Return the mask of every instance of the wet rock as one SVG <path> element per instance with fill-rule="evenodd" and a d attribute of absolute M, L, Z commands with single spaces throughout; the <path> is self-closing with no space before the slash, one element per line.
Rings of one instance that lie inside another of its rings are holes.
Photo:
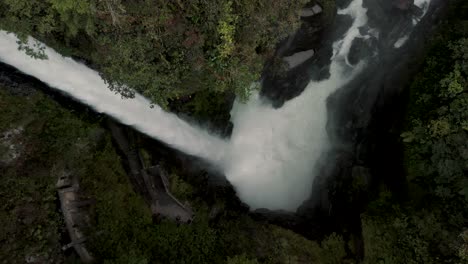
<path fill-rule="evenodd" d="M 352 0 L 335 0 L 336 2 L 337 7 L 341 9 L 347 8 L 346 7 L 350 4 Z"/>
<path fill-rule="evenodd" d="M 324 41 L 325 24 L 322 17 L 315 14 L 323 12 L 320 6 L 313 4 L 303 9 L 302 23 L 300 28 L 295 32 L 291 33 L 290 37 L 279 44 L 275 56 L 267 65 L 262 76 L 262 89 L 261 94 L 271 100 L 274 107 L 281 107 L 285 101 L 293 98 L 301 93 L 307 85 L 311 78 L 318 80 L 327 77 L 327 72 L 326 65 L 328 65 L 332 50 L 328 48 L 327 40 Z M 278 60 L 285 64 L 278 63 Z"/>
<path fill-rule="evenodd" d="M 300 16 L 303 17 L 310 17 L 319 14 L 323 12 L 323 8 L 320 5 L 316 4 L 314 6 L 310 7 L 303 8 L 300 12 Z"/>
<path fill-rule="evenodd" d="M 414 0 L 394 0 L 394 6 L 397 8 L 401 10 L 409 10 L 414 4 Z"/>
<path fill-rule="evenodd" d="M 344 225 L 349 230 L 360 230 L 360 212 L 365 209 L 369 195 L 376 183 L 383 182 L 391 189 L 404 193 L 404 172 L 400 165 L 402 152 L 399 145 L 398 122 L 401 117 L 402 91 L 416 70 L 414 62 L 423 55 L 425 41 L 436 28 L 432 26 L 441 15 L 445 1 L 441 0 L 433 0 L 432 5 L 425 17 L 412 31 L 407 31 L 412 25 L 414 15 L 411 10 L 402 10 L 393 5 L 396 2 L 384 0 L 363 0 L 368 9 L 369 27 L 361 29 L 361 34 L 368 33 L 371 37 L 380 39 L 378 45 L 371 46 L 362 39 L 353 44 L 351 55 L 348 59 L 354 64 L 365 53 L 360 50 L 378 49 L 380 56 L 368 59 L 368 67 L 350 82 L 338 90 L 327 99 L 327 131 L 334 145 L 329 153 L 324 154 L 326 161 L 319 165 L 320 169 L 314 181 L 311 198 L 302 205 L 298 213 L 309 220 L 321 213 L 326 223 Z M 393 45 L 398 39 L 405 35 L 409 36 L 408 42 L 398 50 Z M 379 34 L 372 34 L 372 29 L 376 29 Z"/>
<path fill-rule="evenodd" d="M 283 60 L 287 63 L 289 67 L 287 68 L 291 69 L 303 63 L 312 57 L 315 53 L 316 52 L 312 49 L 308 50 L 295 53 L 289 56 L 283 58 Z"/>
<path fill-rule="evenodd" d="M 33 84 L 35 81 L 33 77 L 25 76 L 11 66 L 4 64 L 0 62 L 0 85 L 2 89 L 4 89 L 13 95 L 24 96 L 28 96 L 34 94 L 36 91 Z"/>
<path fill-rule="evenodd" d="M 372 40 L 371 38 L 366 39 L 364 38 L 356 38 L 352 43 L 348 57 L 348 62 L 352 65 L 356 65 L 358 62 L 367 57 L 372 56 L 372 54 L 376 52 L 375 45 Z"/>

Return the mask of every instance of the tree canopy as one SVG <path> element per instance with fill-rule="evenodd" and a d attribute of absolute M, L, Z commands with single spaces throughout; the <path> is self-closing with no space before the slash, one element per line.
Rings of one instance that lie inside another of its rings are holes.
<path fill-rule="evenodd" d="M 250 0 L 230 0 L 226 1 L 208 0 L 151 0 L 146 1 L 110 0 L 6 0 L 0 2 L 0 28 L 17 33 L 24 40 L 26 36 L 30 35 L 68 55 L 74 55 L 85 59 L 100 71 L 112 90 L 131 97 L 135 90 L 143 94 L 154 102 L 165 106 L 168 100 L 193 94 L 199 91 L 232 92 L 245 99 L 249 94 L 252 82 L 258 78 L 264 62 L 272 53 L 277 42 L 288 35 L 298 24 L 299 18 L 297 10 L 305 4 L 305 0 L 288 1 Z"/>

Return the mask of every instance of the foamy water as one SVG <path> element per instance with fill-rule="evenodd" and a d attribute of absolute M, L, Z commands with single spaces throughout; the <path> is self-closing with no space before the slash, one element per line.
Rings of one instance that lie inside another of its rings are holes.
<path fill-rule="evenodd" d="M 150 102 L 139 94 L 133 99 L 124 99 L 110 91 L 98 73 L 81 64 L 62 56 L 50 48 L 46 48 L 47 60 L 35 60 L 18 50 L 17 39 L 14 35 L 0 30 L 0 60 L 46 83 L 51 87 L 61 91 L 90 106 L 98 112 L 106 114 L 152 137 L 162 141 L 186 153 L 200 157 L 223 169 L 226 176 L 236 190 L 240 198 L 254 209 L 263 208 L 293 211 L 310 196 L 315 173 L 314 168 L 320 156 L 330 144 L 325 128 L 327 120 L 326 103 L 327 97 L 348 82 L 357 74 L 365 68 L 365 63 L 361 62 L 356 66 L 351 66 L 347 59 L 354 38 L 369 38 L 371 35 L 361 35 L 359 28 L 367 24 L 367 11 L 362 5 L 362 0 L 353 0 L 347 8 L 338 11 L 339 14 L 352 16 L 353 23 L 344 36 L 333 44 L 333 55 L 330 67 L 330 77 L 326 80 L 318 82 L 310 82 L 304 92 L 299 96 L 287 102 L 279 109 L 274 109 L 257 95 L 252 96 L 251 100 L 244 105 L 236 101 L 231 112 L 234 127 L 230 141 L 223 140 L 198 127 L 179 119 L 176 115 L 166 112 L 157 106 L 150 108 Z M 417 4 L 424 8 L 429 4 L 429 0 L 416 0 Z"/>
<path fill-rule="evenodd" d="M 240 198 L 245 201 L 253 208 L 260 208 L 294 210 L 306 199 L 310 196 L 315 173 L 314 167 L 321 154 L 329 145 L 329 141 L 326 131 L 327 114 L 326 107 L 326 98 L 349 81 L 356 74 L 362 69 L 362 64 L 354 68 L 348 66 L 347 59 L 351 46 L 352 41 L 357 37 L 362 37 L 358 29 L 367 23 L 366 9 L 362 7 L 362 0 L 356 0 L 347 8 L 338 12 L 344 15 L 350 15 L 355 20 L 343 39 L 334 43 L 334 55 L 330 68 L 330 78 L 320 82 L 311 82 L 300 96 L 288 101 L 279 109 L 272 108 L 270 104 L 265 104 L 259 96 L 255 96 L 245 105 L 236 102 L 231 113 L 234 127 L 227 155 L 226 163 L 222 166 L 229 181 L 235 186 Z"/>
<path fill-rule="evenodd" d="M 210 135 L 207 131 L 198 128 L 180 119 L 175 115 L 164 111 L 158 105 L 150 109 L 150 101 L 138 94 L 132 99 L 125 99 L 111 91 L 97 72 L 69 58 L 62 56 L 49 47 L 45 49 L 48 60 L 33 59 L 18 49 L 17 39 L 14 35 L 0 30 L 0 60 L 46 83 L 51 87 L 61 91 L 90 106 L 99 113 L 104 113 L 115 118 L 124 124 L 132 126 L 136 129 L 148 135 L 163 141 L 184 152 L 204 158 L 211 161 L 215 161 L 220 158 L 221 152 L 225 147 L 225 142 L 215 136 Z"/>

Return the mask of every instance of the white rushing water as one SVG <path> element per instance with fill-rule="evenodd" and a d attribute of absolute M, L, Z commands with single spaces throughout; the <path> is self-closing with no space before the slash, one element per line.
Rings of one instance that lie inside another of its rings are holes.
<path fill-rule="evenodd" d="M 150 102 L 138 94 L 132 99 L 124 99 L 110 91 L 97 72 L 88 68 L 84 65 L 62 56 L 50 48 L 46 48 L 47 60 L 36 60 L 19 51 L 16 36 L 0 30 L 0 60 L 34 77 L 90 106 L 100 113 L 104 113 L 146 134 L 189 154 L 198 156 L 211 162 L 223 170 L 227 178 L 234 186 L 240 198 L 254 209 L 258 208 L 279 209 L 293 211 L 310 196 L 314 177 L 313 169 L 320 156 L 330 144 L 325 128 L 327 120 L 326 98 L 349 81 L 364 68 L 363 62 L 354 67 L 348 63 L 347 58 L 354 39 L 370 37 L 361 35 L 359 28 L 367 24 L 367 16 L 361 0 L 353 0 L 346 9 L 339 10 L 339 14 L 351 16 L 354 21 L 342 38 L 333 44 L 334 51 L 330 68 L 330 77 L 326 80 L 318 82 L 310 82 L 304 92 L 299 96 L 285 103 L 281 109 L 274 109 L 255 94 L 247 104 L 235 103 L 231 112 L 234 126 L 230 141 L 225 141 L 197 127 L 183 121 L 173 114 L 165 112 L 157 106 L 150 108 Z M 429 0 L 417 0 L 422 3 Z"/>
<path fill-rule="evenodd" d="M 150 102 L 139 94 L 132 99 L 125 99 L 111 91 L 97 72 L 69 58 L 62 56 L 49 47 L 45 50 L 48 60 L 33 59 L 22 51 L 18 51 L 17 37 L 4 31 L 0 31 L 0 60 L 18 69 L 26 74 L 30 75 L 88 105 L 100 113 L 104 113 L 115 118 L 124 124 L 132 126 L 139 131 L 163 141 L 184 152 L 204 158 L 210 161 L 217 161 L 225 148 L 225 142 L 203 130 L 191 125 L 180 119 L 176 115 L 165 112 L 159 107 L 150 108 Z M 36 42 L 30 38 L 31 43 Z"/>
<path fill-rule="evenodd" d="M 272 108 L 270 104 L 265 104 L 257 94 L 245 105 L 236 103 L 231 113 L 234 126 L 226 162 L 222 166 L 229 181 L 235 186 L 240 198 L 248 203 L 252 208 L 261 208 L 295 210 L 311 193 L 314 176 L 313 170 L 315 164 L 329 143 L 325 127 L 327 119 L 326 102 L 327 97 L 351 79 L 363 67 L 349 68 L 346 62 L 353 39 L 361 37 L 358 28 L 367 23 L 366 9 L 362 8 L 362 0 L 354 0 L 347 9 L 340 10 L 340 14 L 353 16 L 354 22 L 343 38 L 334 44 L 334 55 L 330 68 L 330 77 L 326 80 L 319 82 L 311 82 L 300 96 L 288 101 L 279 109 Z"/>
<path fill-rule="evenodd" d="M 421 17 L 417 18 L 413 18 L 413 25 L 417 25 L 421 18 L 424 17 L 428 10 L 431 2 L 431 0 L 414 0 L 414 4 L 422 10 L 422 14 Z"/>

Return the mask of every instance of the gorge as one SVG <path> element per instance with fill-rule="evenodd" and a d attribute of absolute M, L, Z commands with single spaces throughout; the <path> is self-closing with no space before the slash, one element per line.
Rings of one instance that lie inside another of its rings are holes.
<path fill-rule="evenodd" d="M 49 25 L 45 18 L 29 32 L 21 26 L 14 30 L 15 2 L 0 3 L 0 177 L 4 230 L 0 235 L 0 255 L 9 251 L 15 256 L 36 264 L 35 259 L 69 259 L 70 248 L 83 244 L 90 250 L 87 259 L 120 263 L 350 263 L 435 263 L 440 259 L 463 260 L 468 239 L 466 235 L 467 160 L 466 96 L 465 38 L 466 4 L 461 0 L 375 0 L 297 1 L 294 7 L 280 1 L 269 7 L 262 1 L 231 1 L 208 8 L 205 1 L 165 3 L 156 0 L 154 8 L 170 16 L 154 15 L 144 3 L 84 0 L 92 10 L 65 24 L 87 17 L 96 23 L 96 29 L 85 28 L 70 38 L 66 28 L 55 27 L 52 32 L 40 30 Z M 75 191 L 70 211 L 87 210 L 75 223 L 85 238 L 63 236 L 63 222 L 53 214 L 68 211 L 67 207 L 55 208 L 57 189 L 61 200 L 63 192 Z M 287 15 L 294 9 L 302 23 L 285 34 L 275 20 L 293 23 Z M 282 35 L 270 43 L 256 38 L 265 27 Z M 62 4 L 47 0 L 33 19 L 46 15 Z M 261 55 L 264 60 L 262 76 L 255 75 L 255 64 Z M 251 16 L 253 10 L 268 12 Z"/>
<path fill-rule="evenodd" d="M 17 39 L 12 35 L 2 31 L 0 59 L 5 62 L 92 107 L 98 112 L 108 114 L 116 119 L 189 154 L 201 157 L 223 170 L 227 178 L 235 188 L 240 198 L 253 209 L 264 208 L 275 210 L 295 211 L 311 194 L 315 166 L 317 161 L 330 144 L 325 128 L 327 120 L 325 102 L 329 95 L 350 81 L 364 68 L 365 61 L 374 56 L 379 56 L 388 51 L 381 49 L 367 52 L 357 65 L 350 62 L 352 48 L 360 39 L 379 47 L 379 34 L 382 29 L 372 27 L 368 24 L 367 11 L 362 0 L 354 0 L 347 7 L 338 11 L 338 15 L 351 17 L 352 21 L 349 29 L 333 43 L 333 53 L 330 65 L 326 65 L 330 71 L 328 79 L 310 82 L 301 95 L 287 102 L 279 109 L 271 108 L 259 95 L 253 95 L 251 100 L 245 105 L 236 103 L 231 113 L 234 129 L 231 138 L 226 142 L 202 129 L 191 125 L 164 111 L 157 106 L 150 108 L 150 102 L 138 94 L 132 99 L 122 99 L 116 94 L 109 90 L 99 74 L 82 65 L 60 55 L 48 47 L 45 51 L 47 60 L 35 60 L 17 50 Z M 428 10 L 429 2 L 418 1 L 419 8 Z M 411 29 L 407 28 L 401 31 L 411 35 Z M 31 46 L 36 40 L 30 39 Z M 412 20 L 417 21 L 421 17 L 417 17 Z"/>

